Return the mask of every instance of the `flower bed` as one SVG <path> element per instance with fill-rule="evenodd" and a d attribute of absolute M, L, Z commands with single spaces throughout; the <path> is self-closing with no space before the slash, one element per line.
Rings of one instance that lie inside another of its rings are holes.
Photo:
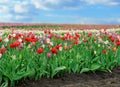
<path fill-rule="evenodd" d="M 74 32 L 55 33 L 45 29 L 43 33 L 35 33 L 31 32 L 23 33 L 17 32 L 11 31 L 13 32 L 0 33 L 0 47 L 1 45 L 0 52 L 0 82 L 1 86 L 5 86 L 9 85 L 14 87 L 16 82 L 17 84 L 19 80 L 28 78 L 37 80 L 42 77 L 53 78 L 54 76 L 58 76 L 65 73 L 72 73 L 70 72 L 76 73 L 93 72 L 100 71 L 107 72 L 107 71 L 111 72 L 111 70 L 115 67 L 120 65 L 120 33 L 119 31 L 115 32 L 109 32 L 105 30 L 98 32 L 80 32 L 82 33 Z"/>

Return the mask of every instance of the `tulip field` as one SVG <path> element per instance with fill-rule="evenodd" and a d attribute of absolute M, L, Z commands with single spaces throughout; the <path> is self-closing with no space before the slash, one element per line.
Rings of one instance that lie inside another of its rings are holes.
<path fill-rule="evenodd" d="M 33 30 L 37 32 L 32 32 L 32 29 L 33 28 L 35 28 L 35 24 L 31 29 L 27 31 L 26 32 L 25 28 L 29 28 L 31 27 L 26 27 L 27 25 L 15 27 L 14 28 L 12 24 L 12 29 L 10 26 L 5 27 L 5 26 L 0 28 L 0 86 L 3 87 L 14 86 L 19 83 L 20 80 L 30 79 L 31 80 L 37 80 L 44 77 L 47 78 L 54 78 L 55 76 L 59 76 L 66 73 L 78 73 L 80 74 L 88 72 L 93 72 L 91 73 L 100 72 L 108 72 L 112 73 L 112 71 L 115 67 L 120 66 L 120 26 L 116 26 L 117 28 L 118 29 L 112 28 L 110 31 L 108 28 L 99 26 L 97 30 L 98 31 L 93 32 L 91 27 L 90 31 L 86 31 L 85 28 L 89 29 L 90 27 L 89 28 L 84 26 L 84 30 L 78 29 L 80 27 L 76 27 L 75 26 L 73 30 L 72 27 L 67 27 L 70 25 L 64 26 L 62 27 L 61 25 L 57 26 L 45 27 L 41 28 L 37 27 L 36 26 L 37 30 Z M 66 31 L 61 29 L 63 28 L 67 30 Z M 63 30 L 60 32 L 56 32 L 60 30 Z M 18 29 L 19 28 L 18 32 L 16 29 Z M 94 29 L 96 28 L 95 26 Z"/>

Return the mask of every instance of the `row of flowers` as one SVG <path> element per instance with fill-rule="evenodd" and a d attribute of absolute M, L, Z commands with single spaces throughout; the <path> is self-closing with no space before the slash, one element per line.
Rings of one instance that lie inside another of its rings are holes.
<path fill-rule="evenodd" d="M 0 43 L 5 43 L 3 44 L 1 44 L 2 46 L 0 50 L 0 55 L 3 55 L 7 49 L 8 47 L 13 48 L 18 48 L 19 50 L 23 50 L 22 49 L 25 43 L 26 44 L 30 44 L 28 45 L 32 48 L 33 44 L 34 46 L 37 45 L 35 44 L 40 42 L 42 45 L 42 47 L 37 50 L 37 53 L 40 54 L 44 51 L 45 46 L 48 46 L 50 48 L 51 52 L 51 53 L 55 54 L 59 53 L 56 51 L 58 50 L 62 51 L 62 49 L 66 50 L 68 48 L 72 48 L 72 45 L 77 45 L 82 43 L 82 42 L 90 44 L 89 38 L 92 37 L 93 33 L 92 32 L 88 33 L 86 34 L 88 35 L 82 36 L 81 34 L 72 32 L 67 32 L 63 34 L 59 34 L 53 33 L 49 30 L 44 30 L 44 34 L 36 35 L 32 32 L 26 33 L 17 33 L 19 32 L 15 33 L 13 30 L 12 33 L 8 34 L 7 37 L 4 37 L 4 33 L 3 36 L 1 32 L 0 37 Z M 109 50 L 110 49 L 110 45 L 115 45 L 115 48 L 113 49 L 116 49 L 116 47 L 120 46 L 120 35 L 115 33 L 107 32 L 105 29 L 103 32 L 99 31 L 101 32 L 93 35 L 95 35 L 94 39 L 94 43 L 96 43 L 98 40 L 98 43 L 108 44 L 108 43 L 112 42 L 112 43 L 108 45 Z M 63 43 L 56 43 L 60 45 L 56 45 L 55 47 L 54 42 L 57 38 L 58 39 L 62 41 L 66 41 L 65 42 L 63 46 L 61 44 Z M 109 38 L 105 41 L 103 40 L 105 36 L 106 37 Z M 103 53 L 106 53 L 106 50 L 102 50 Z M 71 43 L 68 47 L 67 44 L 70 42 Z M 85 32 L 82 33 L 85 34 Z M 55 39 L 54 40 L 54 41 L 51 40 Z M 11 43 L 8 42 L 13 42 Z M 5 44 L 6 44 L 6 46 L 4 45 Z"/>
<path fill-rule="evenodd" d="M 102 71 L 111 71 L 116 66 L 120 65 L 120 32 L 109 32 L 105 29 L 103 30 L 98 31 L 100 32 L 85 32 L 85 31 L 81 33 L 77 32 L 73 32 L 57 33 L 53 32 L 50 30 L 44 30 L 43 33 L 23 32 L 25 33 L 15 32 L 14 30 L 8 33 L 0 33 L 0 47 L 1 45 L 0 52 L 0 65 L 1 63 L 0 70 L 0 76 L 3 80 L 0 80 L 0 84 L 7 84 L 10 82 L 11 86 L 13 86 L 15 82 L 23 78 L 29 77 L 30 78 L 38 79 L 44 76 L 49 78 L 53 78 L 56 74 L 57 75 L 67 72 L 68 73 L 72 72 L 77 73 L 81 73 L 91 71 L 97 71 L 95 70 Z"/>
<path fill-rule="evenodd" d="M 8 29 L 13 29 L 18 30 L 16 29 L 21 29 L 32 30 L 30 29 L 35 30 L 42 30 L 46 29 L 59 30 L 86 30 L 86 29 L 90 30 L 94 29 L 98 30 L 103 29 L 113 29 L 120 28 L 120 25 L 86 25 L 72 24 L 31 24 L 17 23 L 0 23 L 0 30 L 8 28 L 6 29 L 10 28 Z"/>

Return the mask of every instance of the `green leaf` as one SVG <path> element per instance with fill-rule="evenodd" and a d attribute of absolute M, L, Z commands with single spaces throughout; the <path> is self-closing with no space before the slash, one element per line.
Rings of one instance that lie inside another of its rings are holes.
<path fill-rule="evenodd" d="M 74 61 L 71 65 L 71 68 L 74 73 L 77 71 L 79 67 L 77 63 L 75 62 Z"/>
<path fill-rule="evenodd" d="M 0 71 L 0 85 L 2 81 L 2 73 Z"/>
<path fill-rule="evenodd" d="M 31 71 L 23 72 L 19 72 L 15 75 L 14 76 L 14 80 L 20 80 L 22 78 L 33 75 L 34 73 L 34 71 L 32 69 Z"/>
<path fill-rule="evenodd" d="M 0 87 L 8 87 L 8 78 L 3 78 L 5 82 L 0 85 Z"/>
<path fill-rule="evenodd" d="M 60 66 L 62 67 L 57 67 L 57 68 L 53 70 L 51 77 L 53 78 L 57 73 L 67 68 L 64 66 Z"/>
<path fill-rule="evenodd" d="M 91 69 L 89 69 L 93 71 L 98 69 L 102 66 L 101 65 L 97 63 L 93 63 L 91 66 Z"/>
<path fill-rule="evenodd" d="M 90 69 L 88 68 L 83 68 L 80 73 L 82 73 L 90 71 Z"/>
<path fill-rule="evenodd" d="M 57 67 L 55 70 L 55 72 L 58 72 L 67 68 L 64 66 L 60 66 L 62 67 Z"/>

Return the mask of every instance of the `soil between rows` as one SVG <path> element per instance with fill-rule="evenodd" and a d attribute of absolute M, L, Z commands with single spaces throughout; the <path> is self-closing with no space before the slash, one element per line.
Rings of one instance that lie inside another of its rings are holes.
<path fill-rule="evenodd" d="M 112 72 L 113 73 L 107 72 L 100 72 L 92 73 L 88 72 L 90 73 L 76 74 L 73 73 L 69 74 L 65 74 L 61 76 L 57 77 L 56 77 L 53 79 L 51 79 L 43 78 L 36 81 L 31 80 L 27 80 L 19 82 L 15 87 L 120 87 L 120 67 L 115 68 Z"/>

